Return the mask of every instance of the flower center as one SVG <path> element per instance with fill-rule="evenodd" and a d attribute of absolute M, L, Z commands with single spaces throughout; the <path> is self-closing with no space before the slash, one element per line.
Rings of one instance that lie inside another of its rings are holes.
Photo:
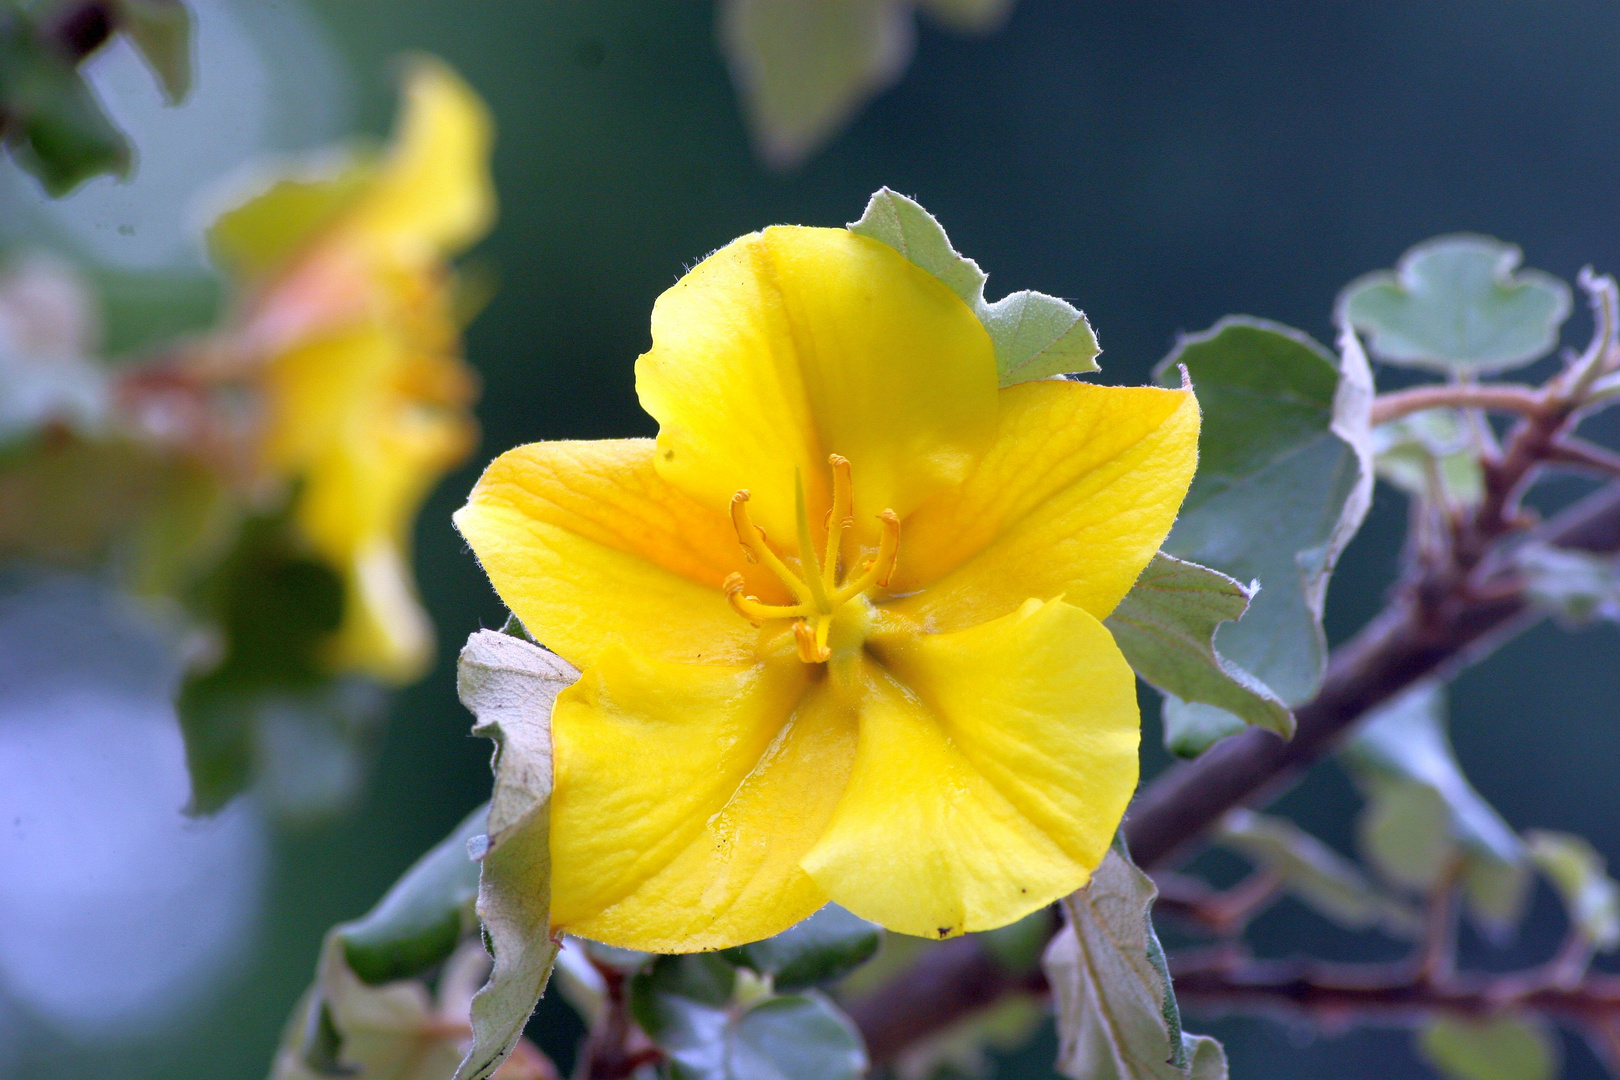
<path fill-rule="evenodd" d="M 886 587 L 897 563 L 901 521 L 891 508 L 878 515 L 883 528 L 876 556 L 861 560 L 857 568 L 846 568 L 841 582 L 840 573 L 845 534 L 853 525 L 851 463 L 835 453 L 828 458 L 833 472 L 833 504 L 827 519 L 825 541 L 819 558 L 813 542 L 801 475 L 795 475 L 798 555 L 802 573 L 794 572 L 770 547 L 764 530 L 753 524 L 747 512 L 748 490 L 739 490 L 732 498 L 731 513 L 737 536 L 749 561 L 762 563 L 782 581 L 797 602 L 790 605 L 767 604 L 746 593 L 743 575 L 732 572 L 722 585 L 732 607 L 756 626 L 772 619 L 792 619 L 798 654 L 805 663 L 824 663 L 832 656 L 827 638 L 839 610 L 874 587 Z"/>

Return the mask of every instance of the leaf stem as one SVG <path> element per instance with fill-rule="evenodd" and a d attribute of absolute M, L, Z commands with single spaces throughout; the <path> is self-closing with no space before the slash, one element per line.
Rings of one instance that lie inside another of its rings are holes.
<path fill-rule="evenodd" d="M 1545 398 L 1540 390 L 1521 384 L 1499 384 L 1459 383 L 1425 385 L 1378 395 L 1371 405 L 1371 423 L 1376 425 L 1429 409 L 1446 407 L 1477 408 L 1488 411 L 1530 416 L 1545 408 Z"/>

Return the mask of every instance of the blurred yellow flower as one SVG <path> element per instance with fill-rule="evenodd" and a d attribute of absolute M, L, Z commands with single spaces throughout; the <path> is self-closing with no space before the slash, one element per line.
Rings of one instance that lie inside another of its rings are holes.
<path fill-rule="evenodd" d="M 492 124 L 475 93 L 442 64 L 423 57 L 409 66 L 399 130 L 381 158 L 352 156 L 315 179 L 283 179 L 250 201 L 222 215 L 209 232 L 214 256 L 244 288 L 241 308 L 224 351 L 251 372 L 267 394 L 261 463 L 271 474 L 297 482 L 294 520 L 316 553 L 340 571 L 345 583 L 344 613 L 331 662 L 397 683 L 418 677 L 432 655 L 432 626 L 418 604 L 409 566 L 409 535 L 420 504 L 437 479 L 468 455 L 477 437 L 469 409 L 477 390 L 474 376 L 462 361 L 447 257 L 481 238 L 493 220 L 494 198 L 488 167 Z"/>
<path fill-rule="evenodd" d="M 1195 468 L 1199 413 L 1191 392 L 1042 381 L 998 389 L 991 341 L 971 310 L 942 284 L 882 243 L 843 230 L 778 227 L 741 238 L 706 259 L 657 301 L 652 349 L 637 362 L 638 396 L 661 426 L 657 439 L 535 443 L 505 453 L 491 465 L 455 519 L 504 599 L 534 635 L 584 672 L 553 709 L 552 916 L 556 929 L 624 947 L 679 952 L 725 947 L 775 934 L 832 900 L 895 931 L 935 938 L 1004 925 L 1081 886 L 1105 854 L 1137 781 L 1139 722 L 1133 674 L 1103 624 L 1166 536 Z"/>

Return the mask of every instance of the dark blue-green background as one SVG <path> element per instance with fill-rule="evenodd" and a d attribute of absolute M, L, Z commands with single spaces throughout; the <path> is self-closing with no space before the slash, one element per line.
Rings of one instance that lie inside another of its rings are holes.
<path fill-rule="evenodd" d="M 710 4 L 661 0 L 324 1 L 313 5 L 352 66 L 358 128 L 382 133 L 392 112 L 391 55 L 427 49 L 452 62 L 493 106 L 501 222 L 475 256 L 499 272 L 500 292 L 467 334 L 468 355 L 485 380 L 480 451 L 430 499 L 417 531 L 421 589 L 441 631 L 440 664 L 425 682 L 400 696 L 360 809 L 339 824 L 277 833 L 268 917 L 246 965 L 187 1027 L 154 1043 L 108 1051 L 52 1049 L 50 1075 L 229 1079 L 263 1075 L 282 1020 L 308 981 L 323 929 L 366 908 L 410 861 L 488 793 L 487 744 L 471 739 L 453 690 L 452 655 L 469 630 L 500 623 L 501 609 L 448 520 L 482 463 L 506 447 L 533 439 L 651 434 L 633 396 L 631 362 L 647 343 L 651 301 L 697 259 L 739 234 L 775 222 L 833 225 L 852 219 L 880 184 L 917 196 L 991 274 L 991 294 L 1029 286 L 1074 299 L 1098 327 L 1105 381 L 1139 383 L 1176 338 L 1235 311 L 1281 320 L 1328 339 L 1331 304 L 1341 284 L 1434 233 L 1472 229 L 1522 243 L 1529 263 L 1571 279 L 1582 263 L 1620 269 L 1620 6 L 1612 0 L 1321 0 L 1317 3 L 1023 0 L 1000 34 L 967 40 L 924 26 L 909 74 L 804 169 L 783 177 L 753 159 L 714 39 Z M 1464 677 L 1455 692 L 1457 751 L 1477 784 L 1515 826 L 1571 829 L 1619 857 L 1616 638 L 1609 629 L 1568 636 L 1543 628 Z M 1332 1037 L 1245 1021 L 1214 1025 L 1228 1040 L 1237 1078 L 1424 1076 L 1400 1032 Z M 1369 526 L 1350 551 L 1330 595 L 1330 632 L 1340 640 L 1381 604 L 1404 523 L 1401 503 L 1381 490 Z M 1330 841 L 1348 846 L 1354 795 L 1329 766 L 1286 804 Z M 1261 925 L 1274 952 L 1301 945 L 1357 956 L 1361 947 L 1285 905 Z M 1543 895 L 1522 955 L 1548 947 L 1557 922 Z M 1005 1075 L 1041 1076 L 1045 1044 L 1005 1065 Z M 1571 1043 L 1569 1076 L 1601 1075 L 1587 1051 Z"/>

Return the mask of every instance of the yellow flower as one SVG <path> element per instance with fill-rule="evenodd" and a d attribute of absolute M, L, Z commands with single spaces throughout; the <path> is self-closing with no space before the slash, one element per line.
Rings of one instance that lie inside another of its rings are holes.
<path fill-rule="evenodd" d="M 299 484 L 293 517 L 313 550 L 340 571 L 345 585 L 344 614 L 330 660 L 396 683 L 418 677 L 432 655 L 432 627 L 418 603 L 409 567 L 409 535 L 420 504 L 439 477 L 467 456 L 476 438 L 469 408 L 476 391 L 474 376 L 461 360 L 447 257 L 486 233 L 495 208 L 488 168 L 491 122 L 476 95 L 442 64 L 421 58 L 409 69 L 400 129 L 381 160 L 350 159 L 334 174 L 307 180 L 284 180 L 219 220 L 209 235 L 217 259 L 248 287 L 227 351 L 263 386 L 267 400 L 262 449 L 264 468 Z"/>
<path fill-rule="evenodd" d="M 1001 926 L 1081 886 L 1105 854 L 1136 782 L 1139 723 L 1133 674 L 1101 621 L 1125 595 L 1168 531 L 1195 467 L 1199 414 L 1191 392 L 1042 381 L 998 389 L 991 341 L 971 310 L 947 288 L 884 244 L 843 230 L 778 227 L 741 238 L 705 260 L 656 303 L 652 349 L 637 362 L 638 396 L 660 425 L 658 439 L 536 443 L 507 452 L 491 465 L 455 520 L 508 605 L 537 637 L 584 672 L 553 709 L 552 899 L 554 927 L 618 946 L 676 952 L 725 947 L 775 934 L 832 900 L 897 932 L 938 937 Z"/>

